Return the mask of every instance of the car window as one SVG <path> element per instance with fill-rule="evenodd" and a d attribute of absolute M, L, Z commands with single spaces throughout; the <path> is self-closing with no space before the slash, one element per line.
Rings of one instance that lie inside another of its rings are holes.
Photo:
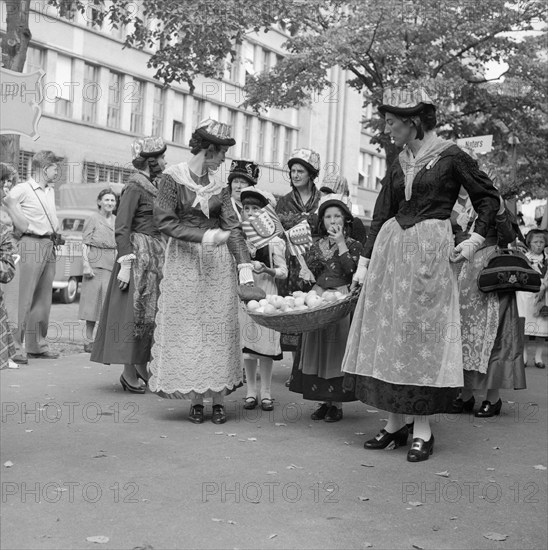
<path fill-rule="evenodd" d="M 62 221 L 62 230 L 67 231 L 82 232 L 84 227 L 85 222 L 85 218 L 64 218 Z"/>

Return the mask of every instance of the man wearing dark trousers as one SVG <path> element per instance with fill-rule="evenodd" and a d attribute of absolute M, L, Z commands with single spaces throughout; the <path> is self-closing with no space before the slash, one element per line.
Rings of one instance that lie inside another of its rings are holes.
<path fill-rule="evenodd" d="M 18 321 L 14 336 L 17 352 L 12 360 L 20 364 L 28 364 L 28 358 L 56 359 L 59 354 L 48 349 L 47 335 L 52 298 L 52 285 L 55 273 L 55 247 L 59 226 L 55 205 L 54 186 L 59 174 L 59 163 L 61 159 L 50 151 L 40 151 L 33 156 L 31 168 L 31 176 L 29 180 L 13 187 L 9 195 L 18 203 L 28 223 L 18 243 L 20 279 L 18 302 Z"/>

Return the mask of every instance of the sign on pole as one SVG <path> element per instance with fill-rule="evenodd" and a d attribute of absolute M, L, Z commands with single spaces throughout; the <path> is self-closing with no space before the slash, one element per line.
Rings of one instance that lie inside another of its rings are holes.
<path fill-rule="evenodd" d="M 483 136 L 479 136 L 457 139 L 457 145 L 463 149 L 469 150 L 475 153 L 487 153 L 491 151 L 492 147 L 493 135 L 485 135 Z"/>
<path fill-rule="evenodd" d="M 41 109 L 39 105 L 42 100 L 41 80 L 45 73 L 42 69 L 31 73 L 19 73 L 0 67 L 0 134 L 18 134 L 27 136 L 35 140 L 39 137 L 37 129 L 38 123 L 41 116 Z"/>

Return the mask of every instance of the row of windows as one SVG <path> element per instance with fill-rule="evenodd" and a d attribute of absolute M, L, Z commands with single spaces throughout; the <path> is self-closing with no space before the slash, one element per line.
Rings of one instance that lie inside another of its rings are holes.
<path fill-rule="evenodd" d="M 56 60 L 55 82 L 48 82 L 47 98 L 54 98 L 54 111 L 56 115 L 71 118 L 79 115 L 74 110 L 74 93 L 82 93 L 81 121 L 94 124 L 101 123 L 98 119 L 98 110 L 102 101 L 107 101 L 106 116 L 102 121 L 108 128 L 127 130 L 132 133 L 143 134 L 145 126 L 145 106 L 148 101 L 152 103 L 151 114 L 151 135 L 160 135 L 176 143 L 187 145 L 190 137 L 190 133 L 201 121 L 210 116 L 219 118 L 219 107 L 204 100 L 175 91 L 171 111 L 173 115 L 172 120 L 165 120 L 165 91 L 159 86 L 150 87 L 146 82 L 133 78 L 129 79 L 122 74 L 85 62 L 82 87 L 73 88 L 68 84 L 74 82 L 73 73 L 73 61 L 70 57 L 58 54 Z M 259 119 L 254 140 L 252 134 L 253 120 L 257 117 L 243 113 L 241 128 L 238 123 L 238 110 L 226 107 L 224 117 L 232 129 L 240 151 L 239 156 L 247 158 L 253 157 L 259 162 L 278 162 L 282 152 L 284 160 L 288 157 L 294 145 L 296 132 L 287 126 Z M 45 67 L 46 50 L 30 46 L 27 53 L 25 72 L 31 72 Z M 122 116 L 123 104 L 130 104 L 129 128 L 123 127 Z M 100 74 L 101 70 L 108 71 L 108 94 L 103 94 L 99 82 L 106 80 Z M 192 123 L 188 124 L 187 101 L 192 101 Z"/>

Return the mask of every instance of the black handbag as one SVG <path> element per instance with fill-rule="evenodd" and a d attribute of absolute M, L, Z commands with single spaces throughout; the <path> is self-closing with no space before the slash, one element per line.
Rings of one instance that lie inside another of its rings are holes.
<path fill-rule="evenodd" d="M 536 293 L 540 291 L 541 281 L 541 275 L 533 269 L 525 255 L 517 250 L 505 248 L 495 250 L 491 256 L 487 259 L 486 264 L 480 272 L 477 279 L 477 283 L 480 291 L 485 292 L 514 292 L 519 291 Z"/>

